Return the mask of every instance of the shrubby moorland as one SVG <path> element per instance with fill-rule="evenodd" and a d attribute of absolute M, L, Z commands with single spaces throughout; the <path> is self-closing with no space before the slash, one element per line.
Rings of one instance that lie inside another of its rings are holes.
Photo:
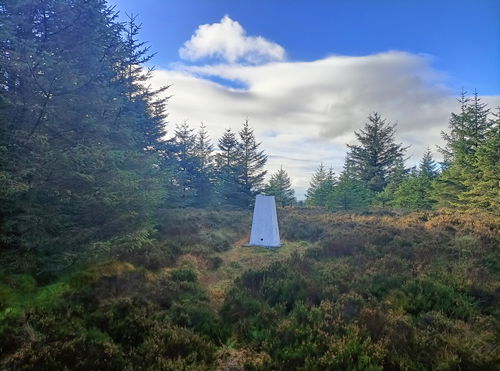
<path fill-rule="evenodd" d="M 140 27 L 133 16 L 124 24 L 104 0 L 0 0 L 0 368 L 8 370 L 149 370 L 368 369 L 430 369 L 495 370 L 499 365 L 500 225 L 500 139 L 499 114 L 482 102 L 478 94 L 461 93 L 459 112 L 451 114 L 440 151 L 444 161 L 436 163 L 429 148 L 416 167 L 407 166 L 407 147 L 397 141 L 397 127 L 375 112 L 368 117 L 364 127 L 355 132 L 356 142 L 349 144 L 341 174 L 320 163 L 302 203 L 296 201 L 290 178 L 284 169 L 268 175 L 265 166 L 268 159 L 247 119 L 238 131 L 227 130 L 214 146 L 203 124 L 197 132 L 186 123 L 167 123 L 167 108 L 173 86 L 153 89 L 149 84 L 152 71 L 145 67 L 154 55 L 139 38 Z M 283 247 L 274 250 L 247 246 L 254 197 L 261 192 L 276 196 Z"/>
<path fill-rule="evenodd" d="M 211 212 L 196 210 L 174 210 L 161 217 L 176 223 L 159 232 L 157 241 L 136 251 L 131 251 L 73 271 L 48 284 L 41 283 L 31 274 L 1 274 L 0 279 L 2 368 L 13 369 L 315 369 L 493 369 L 498 365 L 499 221 L 486 215 L 446 211 L 405 214 L 335 214 L 303 209 L 287 209 L 279 211 L 285 245 L 277 250 L 240 246 L 248 235 L 249 212 Z"/>

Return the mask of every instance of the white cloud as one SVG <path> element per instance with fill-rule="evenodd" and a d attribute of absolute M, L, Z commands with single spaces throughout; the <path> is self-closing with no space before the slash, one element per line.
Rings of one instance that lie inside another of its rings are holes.
<path fill-rule="evenodd" d="M 263 63 L 271 61 L 280 61 L 285 59 L 285 50 L 279 45 L 267 40 L 260 36 L 247 36 L 246 32 L 240 24 L 226 15 L 217 23 L 200 25 L 193 36 L 178 50 L 181 58 L 192 61 L 208 57 L 212 58 L 215 57 L 222 58 L 230 63 L 241 62 L 245 62 L 254 64 Z"/>
<path fill-rule="evenodd" d="M 173 84 L 168 93 L 174 95 L 169 104 L 170 127 L 187 119 L 193 127 L 204 121 L 215 143 L 226 128 L 239 129 L 247 117 L 264 149 L 269 155 L 268 170 L 273 173 L 282 165 L 288 172 L 299 197 L 303 197 L 311 176 L 320 162 L 333 167 L 337 173 L 341 172 L 346 150 L 346 144 L 355 142 L 354 131 L 363 127 L 370 113 L 377 111 L 389 122 L 397 123 L 397 139 L 410 147 L 408 153 L 411 157 L 408 165 L 416 165 L 428 146 L 439 160 L 436 146 L 442 144 L 440 132 L 447 129 L 450 113 L 459 109 L 455 98 L 459 93 L 446 87 L 446 76 L 431 68 L 431 57 L 400 52 L 389 52 L 359 57 L 333 56 L 310 62 L 275 62 L 262 65 L 245 65 L 234 63 L 243 60 L 256 51 L 256 44 L 271 45 L 263 55 L 272 60 L 283 59 L 284 51 L 277 49 L 271 53 L 272 45 L 263 39 L 247 37 L 239 24 L 226 17 L 219 24 L 201 26 L 191 40 L 186 43 L 181 53 L 185 58 L 194 59 L 206 56 L 222 56 L 230 63 L 215 65 L 195 66 L 177 65 L 167 70 L 154 72 L 153 85 Z M 236 89 L 213 82 L 211 78 L 227 80 L 242 83 L 245 89 Z M 491 108 L 500 104 L 500 97 L 484 97 Z"/>

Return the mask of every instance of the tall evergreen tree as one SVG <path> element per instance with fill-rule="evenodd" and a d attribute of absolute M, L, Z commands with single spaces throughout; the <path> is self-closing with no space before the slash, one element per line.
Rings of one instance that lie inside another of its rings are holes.
<path fill-rule="evenodd" d="M 467 202 L 462 196 L 469 192 L 480 171 L 477 166 L 476 157 L 477 150 L 485 144 L 494 123 L 488 119 L 489 110 L 486 105 L 482 103 L 476 91 L 472 99 L 467 97 L 465 92 L 463 91 L 459 100 L 461 106 L 459 114 L 452 113 L 449 124 L 449 133 L 441 133 L 446 144 L 444 148 L 440 148 L 446 160 L 446 167 L 439 178 L 434 183 L 434 194 L 438 201 L 438 207 L 467 207 Z"/>
<path fill-rule="evenodd" d="M 429 179 L 433 179 L 437 177 L 438 173 L 437 169 L 437 165 L 435 161 L 433 159 L 432 154 L 429 148 L 428 147 L 422 158 L 419 164 L 419 173 L 429 178 Z"/>
<path fill-rule="evenodd" d="M 169 188 L 169 198 L 170 206 L 179 207 L 194 206 L 197 194 L 196 181 L 199 175 L 200 165 L 200 161 L 196 154 L 197 150 L 196 135 L 191 127 L 185 122 L 177 126 L 174 132 L 174 136 L 170 141 L 171 157 L 173 161 L 173 166 L 171 174 L 171 185 Z"/>
<path fill-rule="evenodd" d="M 248 120 L 246 120 L 243 125 L 242 129 L 239 131 L 241 155 L 241 183 L 243 187 L 244 197 L 246 200 L 244 206 L 250 206 L 252 203 L 255 196 L 258 192 L 262 191 L 264 179 L 267 172 L 263 169 L 267 161 L 267 156 L 264 151 L 259 149 L 261 143 L 257 142 L 254 134 L 254 130 L 249 126 Z"/>
<path fill-rule="evenodd" d="M 403 159 L 406 148 L 399 144 L 395 143 L 395 126 L 385 122 L 377 112 L 368 117 L 369 122 L 365 124 L 365 127 L 355 134 L 359 144 L 355 145 L 348 145 L 349 151 L 349 158 L 352 163 L 356 178 L 364 183 L 374 192 L 379 192 L 383 190 L 388 183 L 388 177 L 399 162 Z"/>
<path fill-rule="evenodd" d="M 163 195 L 162 178 L 158 171 L 158 160 L 154 151 L 144 151 L 148 147 L 142 127 L 148 126 L 159 132 L 163 129 L 163 112 L 154 112 L 149 109 L 149 99 L 155 100 L 154 94 L 134 97 L 134 102 L 126 93 L 134 83 L 134 76 L 124 81 L 122 60 L 128 51 L 124 39 L 125 29 L 116 19 L 116 14 L 100 0 L 49 0 L 41 2 L 22 1 L 16 2 L 2 2 L 0 9 L 2 39 L 0 43 L 0 100 L 2 109 L 0 148 L 2 157 L 0 174 L 8 174 L 9 201 L 0 205 L 2 243 L 11 248 L 39 250 L 46 256 L 71 256 L 84 246 L 93 246 L 96 242 L 126 240 L 130 247 L 141 243 L 151 225 L 150 216 Z M 49 254 L 64 248 L 66 254 Z"/>
<path fill-rule="evenodd" d="M 441 131 L 441 136 L 445 142 L 445 147 L 438 147 L 443 157 L 443 161 L 442 165 L 445 170 L 453 163 L 458 147 L 463 145 L 457 143 L 463 143 L 463 138 L 468 119 L 468 105 L 470 100 L 467 96 L 465 91 L 463 89 L 460 96 L 457 100 L 460 104 L 460 114 L 451 113 L 449 124 L 450 132 L 448 133 Z"/>
<path fill-rule="evenodd" d="M 218 206 L 226 206 L 241 207 L 245 202 L 243 188 L 240 181 L 242 172 L 242 155 L 240 145 L 235 134 L 228 128 L 218 142 L 218 146 L 219 152 L 215 155 L 217 182 L 216 180 L 215 189 Z"/>
<path fill-rule="evenodd" d="M 283 207 L 293 205 L 295 202 L 294 190 L 291 187 L 291 182 L 290 178 L 285 170 L 281 167 L 274 175 L 273 173 L 271 177 L 265 191 L 266 194 L 275 196 L 276 202 L 279 206 Z"/>
<path fill-rule="evenodd" d="M 241 162 L 241 153 L 239 143 L 237 139 L 235 134 L 230 130 L 232 129 L 227 129 L 219 140 L 218 143 L 219 153 L 216 154 L 216 160 L 218 168 L 227 167 L 238 167 Z"/>
<path fill-rule="evenodd" d="M 195 144 L 195 156 L 198 161 L 197 177 L 195 178 L 194 187 L 196 188 L 197 192 L 195 203 L 196 207 L 206 207 L 211 202 L 213 194 L 213 184 L 215 181 L 214 155 L 213 153 L 214 149 L 205 126 L 202 122 L 197 134 Z"/>
<path fill-rule="evenodd" d="M 420 162 L 418 168 L 412 168 L 409 173 L 399 184 L 394 187 L 391 183 L 385 188 L 389 189 L 393 196 L 390 202 L 391 205 L 399 208 L 410 210 L 430 209 L 435 203 L 432 193 L 432 182 L 438 175 L 436 168 L 437 166 L 432 157 L 430 149 L 427 149 Z"/>
<path fill-rule="evenodd" d="M 483 210 L 487 210 L 497 215 L 500 215 L 500 106 L 498 109 L 490 123 L 490 129 L 486 134 L 484 142 L 479 146 L 475 152 L 473 161 L 474 167 L 468 171 L 462 171 L 463 182 L 467 190 L 459 196 L 461 201 L 468 207 Z"/>
<path fill-rule="evenodd" d="M 434 204 L 434 201 L 431 195 L 431 179 L 426 173 L 421 173 L 419 174 L 412 174 L 400 184 L 394 193 L 394 198 L 392 202 L 392 205 L 400 208 L 410 210 L 431 209 Z"/>
<path fill-rule="evenodd" d="M 145 64 L 151 61 L 154 56 L 150 51 L 150 47 L 146 42 L 137 40 L 142 26 L 137 23 L 137 16 L 131 15 L 123 26 L 123 41 L 121 51 L 121 55 L 117 60 L 117 71 L 122 92 L 127 98 L 127 104 L 120 113 L 121 117 L 132 117 L 136 122 L 135 126 L 137 133 L 144 141 L 145 149 L 157 151 L 164 149 L 166 130 L 164 123 L 167 117 L 166 106 L 169 97 L 164 94 L 170 86 L 164 86 L 153 90 L 148 82 L 152 76 L 153 68 L 144 68 Z M 139 113 L 145 111 L 149 112 L 148 119 Z"/>
<path fill-rule="evenodd" d="M 309 187 L 306 192 L 306 198 L 305 203 L 309 206 L 325 206 L 326 202 L 326 196 L 323 191 L 324 189 L 324 185 L 327 180 L 328 174 L 322 162 L 320 164 L 313 175 L 310 182 Z"/>
<path fill-rule="evenodd" d="M 400 184 L 406 180 L 411 170 L 405 167 L 405 163 L 403 158 L 399 158 L 396 162 L 388 177 L 388 183 L 386 187 L 380 192 L 375 195 L 374 200 L 374 206 L 376 206 L 384 208 L 388 206 L 391 206 L 394 200 L 395 194 L 396 189 L 400 186 Z"/>
<path fill-rule="evenodd" d="M 338 182 L 331 193 L 329 194 L 326 206 L 333 211 L 339 211 L 362 210 L 366 209 L 370 205 L 372 197 L 372 193 L 367 186 L 356 178 L 356 173 L 353 164 L 348 157 L 345 162 L 343 170 L 339 177 Z"/>
<path fill-rule="evenodd" d="M 489 110 L 486 104 L 482 103 L 476 90 L 472 99 L 467 97 L 465 91 L 462 91 L 461 96 L 458 100 L 460 104 L 460 114 L 452 113 L 449 124 L 449 133 L 442 132 L 442 137 L 445 141 L 445 147 L 440 149 L 448 165 L 455 163 L 461 166 L 470 165 L 469 161 L 477 148 L 484 142 L 487 134 L 491 126 L 491 122 L 488 119 Z"/>

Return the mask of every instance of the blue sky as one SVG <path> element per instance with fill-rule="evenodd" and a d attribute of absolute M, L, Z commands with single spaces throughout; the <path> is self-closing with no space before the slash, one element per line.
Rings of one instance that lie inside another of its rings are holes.
<path fill-rule="evenodd" d="M 434 57 L 432 63 L 435 68 L 449 74 L 451 86 L 459 90 L 462 86 L 469 90 L 476 88 L 482 95 L 500 95 L 500 0 L 494 0 L 343 0 L 316 0 L 290 1 L 256 0 L 249 1 L 237 0 L 113 0 L 109 4 L 115 4 L 121 12 L 138 14 L 143 25 L 142 38 L 149 41 L 152 47 L 157 53 L 154 63 L 160 67 L 179 60 L 178 49 L 191 35 L 198 25 L 217 22 L 226 14 L 244 26 L 248 34 L 261 35 L 287 48 L 288 59 L 304 61 L 319 59 L 331 54 L 358 56 L 394 50 L 428 54 Z"/>
<path fill-rule="evenodd" d="M 456 98 L 462 87 L 471 92 L 476 89 L 490 107 L 500 106 L 500 0 L 433 0 L 376 0 L 312 0 L 306 1 L 240 0 L 111 0 L 121 13 L 137 14 L 142 26 L 141 39 L 149 42 L 156 55 L 151 62 L 157 69 L 151 82 L 155 86 L 170 85 L 168 131 L 185 120 L 195 128 L 203 121 L 215 143 L 226 128 L 238 129 L 247 117 L 269 158 L 267 166 L 270 173 L 282 166 L 289 172 L 298 196 L 302 198 L 314 171 L 321 162 L 340 173 L 345 158 L 346 144 L 355 141 L 353 132 L 362 128 L 369 113 L 378 112 L 388 121 L 397 124 L 397 140 L 410 146 L 408 166 L 416 164 L 428 146 L 439 161 L 436 145 L 442 144 L 440 132 L 447 129 L 450 113 L 457 110 Z"/>

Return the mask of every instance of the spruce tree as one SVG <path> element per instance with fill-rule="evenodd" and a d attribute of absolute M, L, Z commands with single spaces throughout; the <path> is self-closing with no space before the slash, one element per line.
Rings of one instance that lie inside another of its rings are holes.
<path fill-rule="evenodd" d="M 331 193 L 329 195 L 326 206 L 333 211 L 340 211 L 363 210 L 369 207 L 372 197 L 372 193 L 368 187 L 362 182 L 357 179 L 353 164 L 348 157 L 345 162 L 343 170 L 339 177 L 338 182 Z"/>
<path fill-rule="evenodd" d="M 213 186 L 215 174 L 214 161 L 213 146 L 207 132 L 205 125 L 202 123 L 197 133 L 195 141 L 195 155 L 198 164 L 197 175 L 194 181 L 194 186 L 197 191 L 195 202 L 195 207 L 206 207 L 211 202 L 213 194 Z"/>
<path fill-rule="evenodd" d="M 348 145 L 349 151 L 349 159 L 352 163 L 353 168 L 356 178 L 368 186 L 371 191 L 376 192 L 381 192 L 389 182 L 388 178 L 399 162 L 403 159 L 406 148 L 399 144 L 395 143 L 395 125 L 390 124 L 383 120 L 377 112 L 368 117 L 369 122 L 365 124 L 365 127 L 355 134 L 359 144 L 355 145 Z"/>
<path fill-rule="evenodd" d="M 500 106 L 498 109 L 490 123 L 490 129 L 486 134 L 485 140 L 476 150 L 474 156 L 474 166 L 472 171 L 465 171 L 462 173 L 464 186 L 468 189 L 460 195 L 460 199 L 468 208 L 472 208 L 489 211 L 500 216 Z"/>
<path fill-rule="evenodd" d="M 419 164 L 419 174 L 421 174 L 429 178 L 429 179 L 433 179 L 437 177 L 438 176 L 437 165 L 435 161 L 433 159 L 432 154 L 429 147 L 427 149 L 422 158 Z"/>
<path fill-rule="evenodd" d="M 448 164 L 455 163 L 461 166 L 471 165 L 470 161 L 476 150 L 485 140 L 487 134 L 491 126 L 491 122 L 488 118 L 489 110 L 486 104 L 482 103 L 476 90 L 472 98 L 468 98 L 463 90 L 461 96 L 458 100 L 460 104 L 460 114 L 452 113 L 449 124 L 449 133 L 442 132 L 442 136 L 445 141 L 445 147 L 440 149 Z"/>
<path fill-rule="evenodd" d="M 162 176 L 159 172 L 158 159 L 154 150 L 144 151 L 148 147 L 142 127 L 147 126 L 160 132 L 163 124 L 161 112 L 157 115 L 149 109 L 149 99 L 154 100 L 154 95 L 134 97 L 134 102 L 127 93 L 136 80 L 122 78 L 123 66 L 120 62 L 125 54 L 124 28 L 116 19 L 116 13 L 99 0 L 48 0 L 41 2 L 4 2 L 0 8 L 1 40 L 0 103 L 4 104 L 0 144 L 3 159 L 1 173 L 6 173 L 10 189 L 10 201 L 0 206 L 2 241 L 6 241 L 10 247 L 40 251 L 42 256 L 65 257 L 70 258 L 86 247 L 125 243 L 131 248 L 142 244 L 152 226 L 151 215 L 163 196 Z"/>
<path fill-rule="evenodd" d="M 429 147 L 424 154 L 419 164 L 418 168 L 412 168 L 407 176 L 403 178 L 401 182 L 395 186 L 391 183 L 386 187 L 392 194 L 392 198 L 389 205 L 408 210 L 430 209 L 435 203 L 432 193 L 432 182 L 438 175 L 436 168 L 437 166 L 433 159 Z"/>
<path fill-rule="evenodd" d="M 493 121 L 488 120 L 489 109 L 480 99 L 476 91 L 472 99 L 467 97 L 465 92 L 463 91 L 459 100 L 461 106 L 459 114 L 452 113 L 449 124 L 449 133 L 441 133 L 446 145 L 440 149 L 446 160 L 446 166 L 440 177 L 434 183 L 434 194 L 440 207 L 468 207 L 467 197 L 462 197 L 469 192 L 475 183 L 479 181 L 481 171 L 477 164 L 476 153 L 486 142 L 490 132 L 493 128 Z"/>
<path fill-rule="evenodd" d="M 227 129 L 223 135 L 218 142 L 219 153 L 216 154 L 216 161 L 219 168 L 226 167 L 231 167 L 235 168 L 239 166 L 241 162 L 241 155 L 240 146 L 235 134 L 230 130 L 232 129 Z"/>
<path fill-rule="evenodd" d="M 448 133 L 441 131 L 441 136 L 445 142 L 445 147 L 438 147 L 443 157 L 443 161 L 442 165 L 444 169 L 447 169 L 453 162 L 456 156 L 457 152 L 460 152 L 460 147 L 462 147 L 464 143 L 464 134 L 466 130 L 468 118 L 468 105 L 470 100 L 467 96 L 465 91 L 463 89 L 460 96 L 457 100 L 460 104 L 460 114 L 451 113 L 449 124 L 450 132 Z"/>
<path fill-rule="evenodd" d="M 267 161 L 267 156 L 264 151 L 259 149 L 261 143 L 257 142 L 254 134 L 254 130 L 249 126 L 248 120 L 246 120 L 243 125 L 242 129 L 239 131 L 241 158 L 241 169 L 242 171 L 240 180 L 243 187 L 242 190 L 245 194 L 241 196 L 245 199 L 243 206 L 247 207 L 251 205 L 256 194 L 262 191 L 264 179 L 267 172 L 263 169 Z"/>
<path fill-rule="evenodd" d="M 295 202 L 294 190 L 291 187 L 291 182 L 290 178 L 285 170 L 281 167 L 275 174 L 272 174 L 268 184 L 266 187 L 265 192 L 267 195 L 271 195 L 275 196 L 276 202 L 280 207 L 290 206 L 294 204 Z"/>
<path fill-rule="evenodd" d="M 244 205 L 247 200 L 241 183 L 242 173 L 242 157 L 241 148 L 235 134 L 228 128 L 218 142 L 218 146 L 219 152 L 215 155 L 216 167 L 216 174 L 217 178 L 215 186 L 215 191 L 217 200 L 215 204 L 225 207 L 240 207 Z"/>
<path fill-rule="evenodd" d="M 374 200 L 374 206 L 376 206 L 384 208 L 392 205 L 395 195 L 396 190 L 402 182 L 406 180 L 409 175 L 410 170 L 405 167 L 404 159 L 402 158 L 397 160 L 388 178 L 388 183 L 386 187 L 380 192 L 375 195 Z"/>
<path fill-rule="evenodd" d="M 327 178 L 327 172 L 322 162 L 320 164 L 313 175 L 310 182 L 309 187 L 306 192 L 306 198 L 305 202 L 307 206 L 325 206 L 326 199 L 322 197 L 321 186 L 326 182 Z"/>
<path fill-rule="evenodd" d="M 408 210 L 412 210 L 431 209 L 435 202 L 431 194 L 432 189 L 431 184 L 432 179 L 425 173 L 421 173 L 417 174 L 412 174 L 405 179 L 397 188 L 394 192 L 394 198 L 391 204 L 396 207 Z"/>
<path fill-rule="evenodd" d="M 196 155 L 196 135 L 191 127 L 185 121 L 182 125 L 177 125 L 174 133 L 174 137 L 169 141 L 171 153 L 171 158 L 173 161 L 171 184 L 169 188 L 169 201 L 171 207 L 179 207 L 194 206 L 197 194 L 196 181 L 200 167 L 200 160 Z"/>
<path fill-rule="evenodd" d="M 311 180 L 310 185 L 306 193 L 306 204 L 309 206 L 316 206 L 325 207 L 328 199 L 336 184 L 336 179 L 335 174 L 332 167 L 327 171 L 322 162 L 316 171 L 313 175 Z"/>
<path fill-rule="evenodd" d="M 137 40 L 142 26 L 137 23 L 137 16 L 131 14 L 123 25 L 123 46 L 116 67 L 122 92 L 127 98 L 127 104 L 120 113 L 121 118 L 132 116 L 136 121 L 135 127 L 138 135 L 144 142 L 145 149 L 157 151 L 164 149 L 166 132 L 166 125 L 164 125 L 167 116 L 166 105 L 169 98 L 165 93 L 169 86 L 164 86 L 153 90 L 148 82 L 152 77 L 153 68 L 143 66 L 155 56 L 150 51 L 150 47 L 146 42 Z M 147 111 L 149 115 L 148 119 L 137 113 Z"/>

